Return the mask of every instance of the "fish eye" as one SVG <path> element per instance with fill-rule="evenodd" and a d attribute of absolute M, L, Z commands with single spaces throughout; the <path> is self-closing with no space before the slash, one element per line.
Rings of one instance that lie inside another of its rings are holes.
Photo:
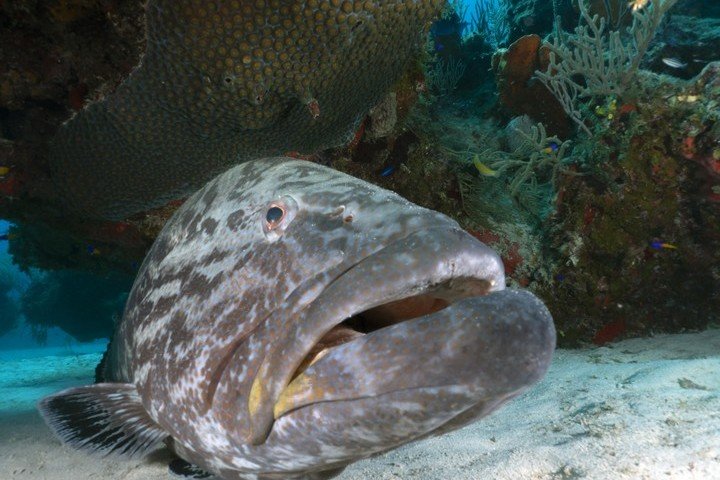
<path fill-rule="evenodd" d="M 272 204 L 266 213 L 265 220 L 267 229 L 271 230 L 275 228 L 280 225 L 284 218 L 286 213 L 284 208 L 277 204 Z"/>
<path fill-rule="evenodd" d="M 269 204 L 266 210 L 264 210 L 263 229 L 267 238 L 272 241 L 276 240 L 282 235 L 297 213 L 297 203 L 290 196 L 285 196 Z"/>

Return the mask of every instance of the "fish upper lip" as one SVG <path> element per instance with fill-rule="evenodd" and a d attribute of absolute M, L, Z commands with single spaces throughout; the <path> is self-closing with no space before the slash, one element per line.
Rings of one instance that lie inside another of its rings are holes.
<path fill-rule="evenodd" d="M 249 444 L 258 445 L 264 442 L 271 430 L 274 419 L 274 407 L 282 392 L 289 384 L 300 363 L 328 331 L 348 318 L 366 310 L 427 291 L 438 283 L 460 277 L 475 278 L 489 282 L 488 293 L 505 287 L 503 263 L 496 253 L 458 227 L 434 227 L 423 230 L 416 230 L 372 253 L 350 266 L 329 283 L 322 292 L 303 312 L 303 318 L 291 325 L 288 334 L 262 362 L 251 388 L 248 405 L 250 432 L 246 439 Z M 380 274 L 391 288 L 379 292 L 374 283 Z M 433 249 L 433 255 L 417 255 L 417 250 L 424 247 Z"/>

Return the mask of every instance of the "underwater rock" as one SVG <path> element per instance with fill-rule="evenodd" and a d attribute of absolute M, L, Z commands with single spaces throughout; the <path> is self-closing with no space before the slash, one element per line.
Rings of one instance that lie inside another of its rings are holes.
<path fill-rule="evenodd" d="M 136 280 L 102 368 L 104 383 L 66 390 L 43 399 L 38 406 L 48 425 L 65 443 L 85 451 L 143 456 L 165 442 L 183 459 L 170 463 L 171 470 L 203 470 L 225 479 L 254 478 L 329 479 L 339 474 L 348 464 L 416 440 L 452 431 L 487 415 L 540 380 L 549 367 L 556 340 L 552 319 L 540 301 L 528 292 L 506 289 L 502 263 L 495 252 L 462 230 L 456 222 L 439 213 L 416 206 L 396 194 L 320 165 L 286 158 L 269 158 L 242 163 L 206 184 L 176 212 L 154 244 Z"/>
<path fill-rule="evenodd" d="M 147 48 L 141 64 L 117 90 L 103 101 L 90 104 L 62 126 L 53 143 L 50 160 L 53 176 L 70 210 L 83 215 L 119 219 L 188 195 L 203 183 L 234 164 L 264 155 L 293 151 L 305 153 L 347 142 L 364 114 L 385 95 L 423 45 L 425 28 L 440 9 L 442 0 L 407 2 L 397 0 L 326 2 L 245 2 L 185 0 L 151 0 L 147 7 Z"/>
<path fill-rule="evenodd" d="M 144 0 L 19 0 L 0 2 L 0 143 L 0 168 L 9 168 L 9 173 L 0 176 L 0 218 L 11 219 L 18 223 L 51 223 L 63 229 L 69 219 L 58 212 L 56 190 L 49 177 L 47 144 L 65 120 L 88 102 L 98 100 L 113 90 L 140 60 L 144 39 Z"/>
<path fill-rule="evenodd" d="M 538 35 L 527 35 L 519 39 L 506 49 L 500 49 L 493 55 L 492 66 L 496 79 L 500 103 L 515 116 L 527 115 L 537 122 L 542 122 L 546 127 L 549 133 L 566 139 L 571 131 L 570 123 L 560 103 L 545 86 L 534 78 L 536 70 L 546 70 L 548 63 L 548 51 L 542 47 L 542 41 Z"/>

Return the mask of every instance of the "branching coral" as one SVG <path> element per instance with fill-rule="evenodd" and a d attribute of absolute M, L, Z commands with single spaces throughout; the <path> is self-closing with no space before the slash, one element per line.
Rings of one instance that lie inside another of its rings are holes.
<path fill-rule="evenodd" d="M 460 60 L 451 58 L 447 60 L 438 59 L 433 66 L 428 72 L 426 76 L 426 85 L 429 89 L 438 93 L 441 95 L 445 95 L 453 91 L 464 74 L 467 66 Z"/>
<path fill-rule="evenodd" d="M 494 51 L 507 44 L 510 34 L 510 26 L 509 22 L 510 14 L 510 2 L 503 0 L 477 0 L 471 18 L 471 30 L 472 34 L 482 36 Z"/>
<path fill-rule="evenodd" d="M 568 168 L 575 158 L 569 154 L 571 143 L 549 135 L 542 124 L 527 124 L 530 120 L 526 117 L 520 117 L 527 120 L 524 125 L 508 129 L 513 140 L 507 148 L 501 145 L 502 132 L 491 122 L 481 123 L 464 135 L 457 133 L 437 134 L 439 150 L 447 156 L 454 166 L 458 176 L 462 203 L 482 225 L 513 215 L 517 209 L 513 202 L 522 207 L 525 222 L 536 223 L 538 219 L 545 218 L 552 209 L 551 201 L 554 195 L 556 183 L 560 174 L 577 175 L 574 171 Z M 489 171 L 478 172 L 485 165 Z"/>
<path fill-rule="evenodd" d="M 580 23 L 573 33 L 562 32 L 558 27 L 550 45 L 549 65 L 546 71 L 536 71 L 537 76 L 562 104 L 568 116 L 590 136 L 591 131 L 583 119 L 583 102 L 595 98 L 613 95 L 621 97 L 634 92 L 638 85 L 637 74 L 642 60 L 666 12 L 675 4 L 678 0 L 654 0 L 643 8 L 632 11 L 633 23 L 625 32 L 618 30 L 608 31 L 606 18 L 590 14 L 586 0 L 579 0 Z"/>
<path fill-rule="evenodd" d="M 538 187 L 538 177 L 549 172 L 549 181 L 554 185 L 560 173 L 568 173 L 566 166 L 570 158 L 566 156 L 571 141 L 562 141 L 554 136 L 550 137 L 542 123 L 530 127 L 529 133 L 517 128 L 514 132 L 520 137 L 520 142 L 512 152 L 501 156 L 495 160 L 490 162 L 491 167 L 501 174 L 509 174 L 510 178 L 509 189 L 512 195 L 517 196 L 523 186 L 528 186 L 532 191 Z"/>

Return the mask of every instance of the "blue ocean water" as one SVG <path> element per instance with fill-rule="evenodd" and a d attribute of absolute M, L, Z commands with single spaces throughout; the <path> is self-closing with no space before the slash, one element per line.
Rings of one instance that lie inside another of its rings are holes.
<path fill-rule="evenodd" d="M 104 351 L 107 341 L 100 339 L 90 342 L 79 342 L 60 328 L 52 326 L 47 329 L 44 341 L 38 342 L 37 337 L 33 335 L 31 328 L 25 322 L 21 313 L 18 326 L 8 331 L 3 331 L 0 335 L 0 360 L 14 360 L 49 355 L 71 355 Z M 1 292 L 0 294 L 5 296 L 14 304 L 19 304 L 22 296 L 31 283 L 31 278 L 12 263 L 12 258 L 9 252 L 9 245 L 7 241 L 0 241 L 0 285 L 5 285 L 11 287 Z M 8 232 L 11 226 L 9 222 L 0 219 L 0 234 Z M 10 312 L 0 311 L 0 315 L 9 315 Z"/>

